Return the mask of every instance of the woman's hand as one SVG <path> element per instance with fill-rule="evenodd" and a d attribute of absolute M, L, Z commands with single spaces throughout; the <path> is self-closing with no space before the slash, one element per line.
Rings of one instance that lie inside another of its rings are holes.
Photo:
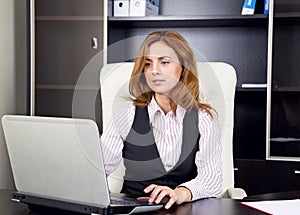
<path fill-rule="evenodd" d="M 185 187 L 178 187 L 174 190 L 166 186 L 161 186 L 154 184 L 152 184 L 147 187 L 144 190 L 145 193 L 151 193 L 148 201 L 151 202 L 160 203 L 163 199 L 164 197 L 168 197 L 168 201 L 165 205 L 165 208 L 168 209 L 175 203 L 178 204 L 189 201 L 192 199 L 192 195 L 189 189 Z"/>

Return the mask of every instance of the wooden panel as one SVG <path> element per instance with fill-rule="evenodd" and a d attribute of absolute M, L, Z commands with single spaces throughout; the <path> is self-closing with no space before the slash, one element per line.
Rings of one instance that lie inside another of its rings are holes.
<path fill-rule="evenodd" d="M 298 87 L 300 90 L 300 76 L 299 72 L 300 68 L 300 63 L 298 59 L 300 58 L 300 39 L 299 41 L 300 33 L 300 24 L 296 25 L 275 25 L 274 30 L 274 39 L 273 58 L 272 87 L 276 90 L 277 88 L 288 87 Z M 298 20 L 300 21 L 300 17 Z"/>
<path fill-rule="evenodd" d="M 265 123 L 266 117 L 266 91 L 237 91 L 235 97 L 234 127 L 233 140 L 233 146 L 234 154 L 235 158 L 261 159 L 265 159 L 266 151 L 266 127 Z"/>
<path fill-rule="evenodd" d="M 55 116 L 64 117 L 85 118 L 92 119 L 96 121 L 101 132 L 102 128 L 101 121 L 102 116 L 101 109 L 101 100 L 99 90 L 77 90 L 75 94 L 73 90 L 55 90 L 53 89 L 49 90 L 45 89 L 41 89 L 36 91 L 36 115 L 41 116 Z"/>
<path fill-rule="evenodd" d="M 36 84 L 76 84 L 78 78 L 89 61 L 102 50 L 102 44 L 100 36 L 102 34 L 101 21 L 39 21 L 36 25 Z M 97 36 L 99 48 L 96 50 L 92 48 L 92 38 Z M 92 84 L 96 84 L 100 81 L 92 79 L 91 82 L 98 81 Z M 99 61 L 99 65 L 101 65 L 102 61 Z"/>
<path fill-rule="evenodd" d="M 190 0 L 186 1 L 178 0 L 161 0 L 161 6 L 160 13 L 164 15 L 206 15 L 225 14 L 229 15 L 234 14 L 240 14 L 242 9 L 243 3 L 245 1 L 227 0 L 221 0 L 223 1 L 215 0 Z M 256 0 L 256 6 L 255 13 L 263 13 L 263 0 Z"/>
<path fill-rule="evenodd" d="M 276 192 L 294 190 L 300 189 L 300 162 L 287 162 L 271 161 L 267 161 L 267 192 Z"/>
<path fill-rule="evenodd" d="M 235 187 L 243 188 L 246 191 L 247 195 L 254 195 L 258 194 L 265 193 L 265 171 L 265 161 L 263 160 L 257 160 L 235 159 L 234 168 L 235 166 Z"/>
<path fill-rule="evenodd" d="M 99 16 L 103 15 L 103 0 L 37 0 L 35 1 L 36 11 L 36 15 L 39 16 Z"/>
<path fill-rule="evenodd" d="M 266 69 L 267 37 L 267 28 L 263 26 L 250 28 L 238 27 L 210 27 L 188 28 L 172 28 L 184 36 L 193 48 L 198 61 L 219 61 L 231 64 L 237 70 L 237 87 L 241 87 L 245 83 L 266 83 Z M 116 31 L 120 34 L 110 34 L 109 58 L 109 62 L 118 62 L 127 61 L 135 56 L 136 52 L 146 35 L 153 31 L 167 29 L 169 28 L 159 28 L 145 27 L 143 28 L 127 28 L 122 31 L 118 29 L 111 28 L 109 31 Z M 128 41 L 126 41 L 127 38 L 132 38 Z M 121 49 L 122 56 L 119 54 Z M 125 49 L 127 53 L 123 53 Z"/>

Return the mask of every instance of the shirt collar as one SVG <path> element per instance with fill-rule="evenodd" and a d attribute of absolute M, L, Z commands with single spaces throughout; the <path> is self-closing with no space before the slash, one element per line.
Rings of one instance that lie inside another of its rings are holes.
<path fill-rule="evenodd" d="M 154 97 L 155 96 L 153 96 L 148 106 L 148 110 L 150 123 L 152 123 L 154 119 L 154 117 L 157 112 L 161 112 L 159 113 L 164 114 L 163 110 L 160 107 L 157 103 Z M 182 122 L 186 111 L 182 106 L 178 105 L 176 111 L 176 120 L 180 123 Z"/>

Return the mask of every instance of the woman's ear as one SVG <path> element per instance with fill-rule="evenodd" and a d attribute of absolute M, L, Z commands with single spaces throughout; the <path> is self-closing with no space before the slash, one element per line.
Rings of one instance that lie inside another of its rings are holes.
<path fill-rule="evenodd" d="M 182 66 L 181 76 L 180 77 L 180 81 L 181 81 L 184 75 L 185 69 L 184 71 L 184 66 Z"/>

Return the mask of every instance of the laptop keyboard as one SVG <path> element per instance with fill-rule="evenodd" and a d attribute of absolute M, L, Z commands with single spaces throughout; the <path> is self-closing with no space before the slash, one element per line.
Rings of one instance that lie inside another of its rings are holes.
<path fill-rule="evenodd" d="M 137 202 L 132 200 L 119 200 L 113 199 L 112 201 L 111 199 L 111 204 L 116 205 L 137 205 Z"/>
<path fill-rule="evenodd" d="M 125 206 L 134 205 L 147 205 L 147 202 L 136 200 L 138 199 L 133 198 L 123 197 L 114 196 L 112 197 L 111 198 L 111 204 L 116 205 L 127 205 Z"/>

